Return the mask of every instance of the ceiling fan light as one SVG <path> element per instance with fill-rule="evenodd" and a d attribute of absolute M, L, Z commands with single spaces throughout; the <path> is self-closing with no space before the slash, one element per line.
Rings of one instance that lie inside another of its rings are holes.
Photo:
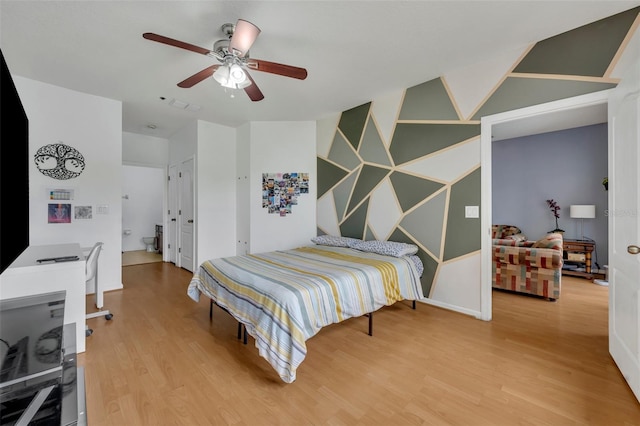
<path fill-rule="evenodd" d="M 233 89 L 243 89 L 252 84 L 251 80 L 247 76 L 246 72 L 237 64 L 226 64 L 219 67 L 213 74 L 213 78 L 223 87 Z"/>
<path fill-rule="evenodd" d="M 229 68 L 229 80 L 235 83 L 235 84 L 239 84 L 242 83 L 247 80 L 247 77 L 245 71 L 237 64 L 232 64 Z"/>
<path fill-rule="evenodd" d="M 230 71 L 228 67 L 223 65 L 223 66 L 218 67 L 218 68 L 213 74 L 213 78 L 224 87 L 229 87 L 230 79 Z"/>

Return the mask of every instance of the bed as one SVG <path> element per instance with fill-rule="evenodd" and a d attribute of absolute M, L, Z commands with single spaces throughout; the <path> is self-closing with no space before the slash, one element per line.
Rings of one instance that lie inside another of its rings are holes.
<path fill-rule="evenodd" d="M 312 245 L 295 249 L 214 259 L 203 262 L 197 269 L 188 287 L 187 294 L 197 303 L 202 293 L 234 317 L 254 339 L 260 355 L 268 361 L 285 383 L 292 383 L 296 378 L 296 370 L 307 354 L 306 342 L 325 326 L 363 315 L 371 315 L 376 310 L 402 300 L 415 301 L 423 298 L 420 280 L 421 271 L 419 258 L 410 255 L 392 256 L 346 247 Z"/>

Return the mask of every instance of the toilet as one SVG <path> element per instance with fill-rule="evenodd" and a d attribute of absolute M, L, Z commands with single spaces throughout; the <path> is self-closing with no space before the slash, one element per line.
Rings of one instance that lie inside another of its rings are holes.
<path fill-rule="evenodd" d="M 146 243 L 146 251 L 149 252 L 155 252 L 155 237 L 143 237 L 142 240 L 145 245 Z"/>

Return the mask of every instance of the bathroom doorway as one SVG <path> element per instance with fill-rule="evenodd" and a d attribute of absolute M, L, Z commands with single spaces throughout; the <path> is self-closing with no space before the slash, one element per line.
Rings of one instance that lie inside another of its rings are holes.
<path fill-rule="evenodd" d="M 164 185 L 166 172 L 163 168 L 143 166 L 122 165 L 122 256 L 122 266 L 162 261 L 163 255 L 162 241 L 163 215 Z"/>

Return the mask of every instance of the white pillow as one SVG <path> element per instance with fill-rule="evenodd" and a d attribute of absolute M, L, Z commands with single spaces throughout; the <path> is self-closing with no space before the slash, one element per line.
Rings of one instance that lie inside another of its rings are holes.
<path fill-rule="evenodd" d="M 360 241 L 351 245 L 350 247 L 362 251 L 369 252 L 396 257 L 400 257 L 410 255 L 414 255 L 418 252 L 418 248 L 416 245 L 398 242 L 373 240 L 369 241 Z"/>
<path fill-rule="evenodd" d="M 517 233 L 519 234 L 514 234 L 509 236 L 503 237 L 506 239 L 518 241 L 525 241 L 527 237 L 526 236 L 526 235 L 522 233 Z"/>
<path fill-rule="evenodd" d="M 324 235 L 320 235 L 312 238 L 311 240 L 314 244 L 321 245 L 337 247 L 349 247 L 356 242 L 361 241 L 361 240 L 354 238 L 339 236 Z"/>

